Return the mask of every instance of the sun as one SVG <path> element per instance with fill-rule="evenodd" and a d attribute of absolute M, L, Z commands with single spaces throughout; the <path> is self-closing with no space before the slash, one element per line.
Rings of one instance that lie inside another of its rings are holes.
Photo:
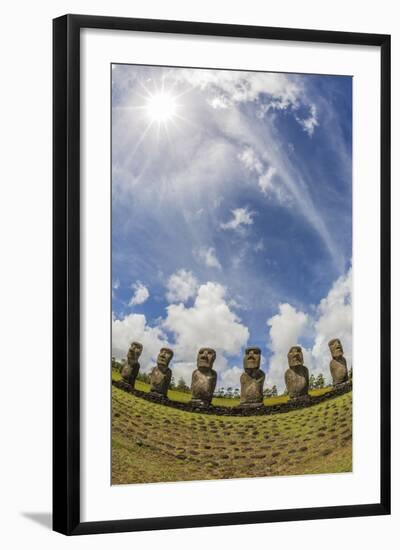
<path fill-rule="evenodd" d="M 147 100 L 146 105 L 146 111 L 148 116 L 152 122 L 165 123 L 169 121 L 175 117 L 177 112 L 177 105 L 176 100 L 173 95 L 166 91 L 162 91 L 151 95 Z"/>

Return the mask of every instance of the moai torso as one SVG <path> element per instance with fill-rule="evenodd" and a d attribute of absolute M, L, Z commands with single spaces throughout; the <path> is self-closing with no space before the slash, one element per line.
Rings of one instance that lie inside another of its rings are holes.
<path fill-rule="evenodd" d="M 338 338 L 333 338 L 328 344 L 332 357 L 330 364 L 330 370 L 332 377 L 332 381 L 334 386 L 341 384 L 348 381 L 348 377 L 347 364 L 345 357 L 343 355 L 343 348 L 341 342 Z"/>
<path fill-rule="evenodd" d="M 288 353 L 288 361 L 289 367 L 285 373 L 285 381 L 288 394 L 290 398 L 296 398 L 306 396 L 308 395 L 309 385 L 309 373 L 307 368 L 303 363 L 303 357 L 302 348 L 297 345 L 291 347 Z"/>
<path fill-rule="evenodd" d="M 259 407 L 263 405 L 263 389 L 265 377 L 264 372 L 260 370 L 261 358 L 261 349 L 257 347 L 247 347 L 243 359 L 244 372 L 240 378 L 241 387 L 240 400 L 240 406 L 247 407 Z"/>
<path fill-rule="evenodd" d="M 348 375 L 347 364 L 346 359 L 343 357 L 341 358 L 332 359 L 330 363 L 330 370 L 332 377 L 332 381 L 334 386 L 348 381 Z"/>
<path fill-rule="evenodd" d="M 142 352 L 143 348 L 142 344 L 138 342 L 132 342 L 128 351 L 126 362 L 121 370 L 121 376 L 123 381 L 130 385 L 134 388 L 136 378 L 139 372 L 140 366 L 138 360 Z"/>
<path fill-rule="evenodd" d="M 152 369 L 150 379 L 150 391 L 167 397 L 167 392 L 171 381 L 172 373 L 171 369 L 167 367 L 164 371 L 157 366 Z"/>
<path fill-rule="evenodd" d="M 141 365 L 137 362 L 138 363 L 130 363 L 132 364 L 127 363 L 122 367 L 121 372 L 121 376 L 124 381 L 133 387 L 134 387 L 135 383 L 135 381 L 139 372 L 140 366 Z"/>
<path fill-rule="evenodd" d="M 191 404 L 195 406 L 204 406 L 208 407 L 211 403 L 217 380 L 217 373 L 212 369 L 216 356 L 216 352 L 211 348 L 202 348 L 198 351 L 197 360 L 197 369 L 192 373 L 191 390 L 192 397 L 191 400 Z"/>
<path fill-rule="evenodd" d="M 150 377 L 150 393 L 157 394 L 167 396 L 167 392 L 171 381 L 172 375 L 172 371 L 168 366 L 173 356 L 173 351 L 168 348 L 164 347 L 160 349 L 157 359 L 157 366 L 152 369 Z"/>
<path fill-rule="evenodd" d="M 309 375 L 308 368 L 303 365 L 300 365 L 295 367 L 291 367 L 285 371 L 285 382 L 289 397 L 292 398 L 308 395 L 309 385 Z"/>
<path fill-rule="evenodd" d="M 240 401 L 240 405 L 249 406 L 259 406 L 263 405 L 263 390 L 265 378 L 264 372 L 258 369 L 254 369 L 243 373 L 240 378 L 241 388 Z"/>
<path fill-rule="evenodd" d="M 212 369 L 207 369 L 198 368 L 193 372 L 191 385 L 192 401 L 193 404 L 199 403 L 198 404 L 210 405 L 216 385 L 217 377 L 217 373 Z"/>

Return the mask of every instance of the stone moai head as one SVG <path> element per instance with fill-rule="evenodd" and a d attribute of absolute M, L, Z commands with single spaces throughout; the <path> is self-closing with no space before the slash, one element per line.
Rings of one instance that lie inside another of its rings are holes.
<path fill-rule="evenodd" d="M 338 338 L 333 338 L 335 339 L 330 340 L 328 344 L 333 359 L 342 358 L 343 356 L 343 348 L 341 342 Z"/>
<path fill-rule="evenodd" d="M 197 362 L 197 368 L 204 370 L 211 370 L 213 366 L 216 357 L 216 353 L 214 349 L 210 348 L 202 348 L 198 351 Z"/>
<path fill-rule="evenodd" d="M 302 348 L 299 346 L 292 346 L 289 351 L 288 354 L 288 363 L 290 368 L 295 368 L 303 365 L 303 357 Z"/>
<path fill-rule="evenodd" d="M 252 371 L 260 368 L 261 358 L 261 349 L 257 347 L 250 347 L 245 349 L 245 355 L 243 359 L 243 365 L 245 371 L 250 370 Z"/>
<path fill-rule="evenodd" d="M 142 344 L 138 342 L 132 342 L 128 351 L 127 358 L 128 364 L 133 364 L 137 363 L 142 352 L 143 348 Z"/>
<path fill-rule="evenodd" d="M 158 368 L 162 371 L 166 371 L 173 356 L 173 351 L 170 349 L 165 347 L 160 349 L 157 359 L 157 364 Z"/>

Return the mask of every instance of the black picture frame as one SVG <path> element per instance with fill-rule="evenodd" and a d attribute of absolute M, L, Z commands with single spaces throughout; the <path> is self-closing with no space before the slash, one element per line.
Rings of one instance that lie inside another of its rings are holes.
<path fill-rule="evenodd" d="M 66 15 L 53 20 L 53 278 L 53 416 L 53 530 L 70 535 L 227 525 L 366 516 L 390 514 L 390 36 L 386 35 L 207 23 L 79 15 Z M 381 163 L 380 182 L 381 204 L 381 269 L 381 372 L 380 389 L 381 411 L 380 473 L 381 493 L 379 502 L 356 505 L 213 514 L 90 522 L 81 522 L 80 515 L 80 252 L 80 31 L 85 28 L 108 29 L 142 32 L 170 33 L 240 38 L 250 38 L 368 46 L 378 46 L 381 52 L 381 128 L 380 145 Z"/>

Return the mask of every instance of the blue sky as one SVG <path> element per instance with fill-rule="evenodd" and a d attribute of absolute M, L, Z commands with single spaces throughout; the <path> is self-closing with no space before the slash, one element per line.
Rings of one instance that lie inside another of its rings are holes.
<path fill-rule="evenodd" d="M 352 167 L 352 77 L 303 75 L 121 65 L 112 65 L 112 232 L 113 354 L 122 358 L 131 340 L 143 340 L 142 369 L 149 370 L 161 345 L 169 345 L 176 351 L 172 365 L 176 378 L 182 376 L 188 381 L 194 367 L 197 348 L 209 345 L 217 349 L 216 367 L 220 386 L 237 386 L 245 345 L 258 345 L 262 350 L 268 385 L 282 386 L 288 346 L 300 343 L 305 351 L 306 364 L 314 371 L 328 373 L 327 340 L 338 335 L 343 341 L 347 358 L 351 357 Z"/>

